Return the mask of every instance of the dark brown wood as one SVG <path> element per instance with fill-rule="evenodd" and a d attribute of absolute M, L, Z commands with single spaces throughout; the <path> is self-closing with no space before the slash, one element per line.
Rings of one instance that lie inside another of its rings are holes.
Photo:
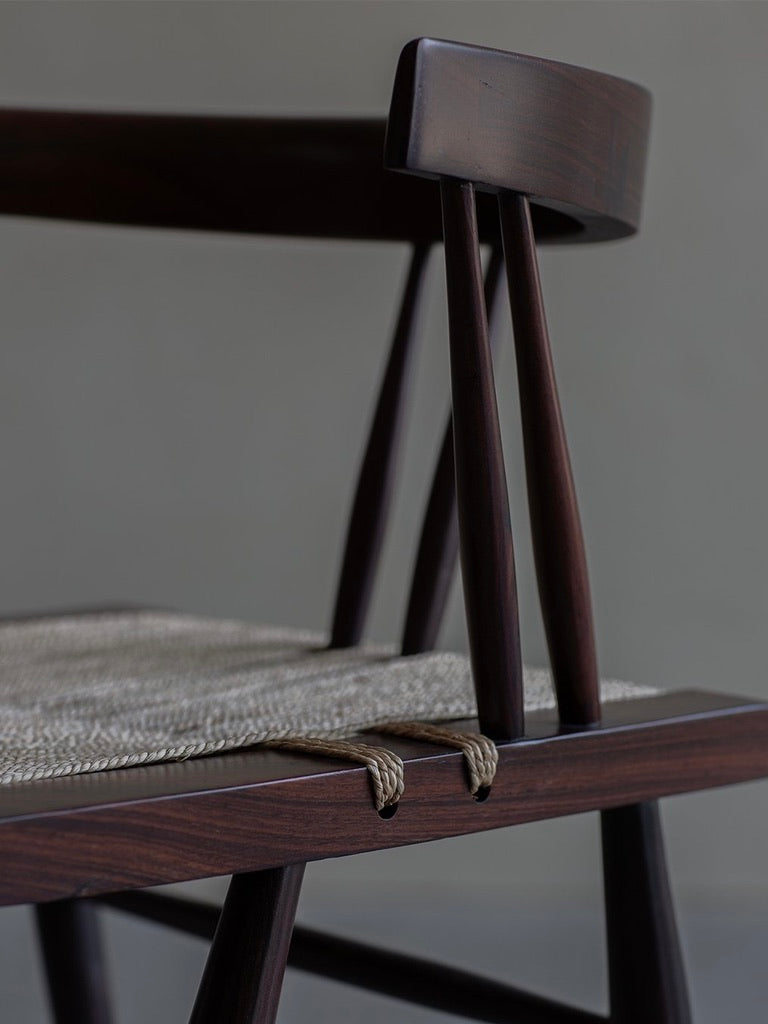
<path fill-rule="evenodd" d="M 348 528 L 332 622 L 330 647 L 335 648 L 353 646 L 361 641 L 385 533 L 405 414 L 407 386 L 415 347 L 417 316 L 429 246 L 414 246 L 389 356 L 376 407 L 360 471 Z"/>
<path fill-rule="evenodd" d="M 232 880 L 219 919 L 189 1024 L 274 1024 L 304 869 L 303 863 L 266 871 L 237 875 Z"/>
<path fill-rule="evenodd" d="M 530 517 L 539 593 L 561 721 L 566 725 L 590 725 L 600 718 L 599 685 L 586 557 L 559 400 L 542 298 L 537 259 L 527 200 L 521 196 L 505 194 L 499 196 L 500 212 L 515 341 Z"/>
<path fill-rule="evenodd" d="M 113 1018 L 110 1011 L 105 967 L 100 939 L 96 907 L 86 902 L 75 900 L 65 900 L 40 905 L 35 908 L 39 941 L 44 963 L 51 1009 L 56 1024 L 110 1024 Z"/>
<path fill-rule="evenodd" d="M 464 599 L 474 683 L 481 731 L 494 740 L 512 740 L 523 733 L 522 669 L 514 559 L 507 490 L 488 333 L 472 184 L 445 180 L 441 182 L 448 301 L 452 405 L 457 504 Z"/>
<path fill-rule="evenodd" d="M 517 191 L 573 219 L 574 238 L 593 240 L 630 234 L 636 230 L 640 212 L 650 114 L 650 94 L 633 83 L 582 68 L 518 54 L 435 39 L 417 39 L 404 48 L 396 74 L 384 159 L 388 167 L 413 174 L 470 181 L 487 188 Z"/>
<path fill-rule="evenodd" d="M 386 123 L 384 119 L 272 118 L 105 113 L 0 108 L 0 213 L 141 226 L 308 237 L 357 238 L 429 243 L 442 240 L 439 188 L 436 183 L 391 173 L 382 168 L 382 155 Z M 534 212 L 538 240 L 559 243 L 584 240 L 571 218 L 545 207 L 537 207 Z M 498 221 L 491 195 L 479 200 L 480 232 L 484 241 L 498 243 Z M 252 201 L 255 193 L 271 196 L 267 204 Z"/>
<path fill-rule="evenodd" d="M 453 440 L 453 417 L 449 413 L 422 526 L 407 607 L 401 651 L 404 656 L 434 649 L 443 618 L 458 557 L 459 541 L 456 507 L 455 468 Z M 493 248 L 484 277 L 484 297 L 489 323 L 489 339 L 492 353 L 498 332 L 495 328 L 495 314 L 503 261 L 501 248 Z"/>
<path fill-rule="evenodd" d="M 506 1024 L 512 1019 L 518 1024 L 573 1024 L 605 1021 L 605 1018 L 527 993 L 515 987 L 464 971 L 297 925 L 294 929 L 288 956 L 289 967 L 402 1000 L 471 1019 Z M 165 924 L 200 938 L 212 938 L 218 924 L 219 908 L 196 901 L 150 892 L 136 892 L 103 897 L 99 902 L 149 921 Z"/>
<path fill-rule="evenodd" d="M 768 774 L 768 705 L 712 694 L 688 692 L 606 704 L 601 727 L 583 732 L 561 732 L 554 711 L 528 713 L 526 739 L 499 747 L 500 764 L 490 799 L 479 804 L 467 794 L 462 755 L 400 737 L 367 735 L 364 741 L 384 744 L 404 757 L 406 788 L 395 817 L 383 821 L 373 809 L 366 770 L 330 760 L 261 750 L 0 788 L 0 845 L 3 851 L 0 904 L 46 901 L 270 867 L 411 844 L 531 821 L 651 800 L 667 795 L 760 778 Z M 456 725 L 477 730 L 476 720 Z"/>
<path fill-rule="evenodd" d="M 601 816 L 607 933 L 608 942 L 611 1024 L 691 1024 L 691 1014 L 666 865 L 659 810 L 656 803 L 644 803 L 604 811 Z"/>

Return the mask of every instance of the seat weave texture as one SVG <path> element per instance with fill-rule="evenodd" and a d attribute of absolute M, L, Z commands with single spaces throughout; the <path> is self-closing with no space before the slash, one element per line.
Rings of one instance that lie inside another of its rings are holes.
<path fill-rule="evenodd" d="M 320 633 L 164 612 L 122 612 L 27 619 L 0 625 L 0 783 L 8 784 L 201 756 L 289 737 L 342 737 L 395 720 L 444 721 L 476 715 L 468 657 L 442 652 L 406 657 L 395 656 L 391 648 L 374 645 L 329 652 Z M 525 669 L 526 710 L 553 707 L 555 703 L 548 671 Z M 601 684 L 603 701 L 633 699 L 658 692 L 650 688 L 609 680 Z"/>

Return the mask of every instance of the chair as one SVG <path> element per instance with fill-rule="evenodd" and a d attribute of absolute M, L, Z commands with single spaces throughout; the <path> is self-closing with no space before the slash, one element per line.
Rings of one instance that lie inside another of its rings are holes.
<path fill-rule="evenodd" d="M 106 904 L 212 940 L 191 1021 L 270 1024 L 275 1018 L 285 964 L 474 1019 L 532 1024 L 598 1021 L 604 1018 L 469 973 L 293 926 L 305 862 L 408 844 L 589 810 L 601 811 L 609 957 L 610 1021 L 614 1024 L 685 1024 L 691 1019 L 671 900 L 656 800 L 666 795 L 758 778 L 768 773 L 768 704 L 707 692 L 665 693 L 598 681 L 586 565 L 539 284 L 535 242 L 597 242 L 633 234 L 639 217 L 649 113 L 649 96 L 634 84 L 572 66 L 426 38 L 407 45 L 399 61 L 385 143 L 384 122 L 85 114 L 12 110 L 0 112 L 0 210 L 5 213 L 154 226 L 412 242 L 413 255 L 350 519 L 329 644 L 305 634 L 122 608 L 11 620 L 0 628 L 3 701 L 13 692 L 20 724 L 31 708 L 17 692 L 26 685 L 47 715 L 44 687 L 60 676 L 88 714 L 89 693 L 55 661 L 65 654 L 88 658 L 87 681 L 122 678 L 123 660 L 146 671 L 151 682 L 178 671 L 225 677 L 252 671 L 251 687 L 278 680 L 378 687 L 393 708 L 359 715 L 368 730 L 350 738 L 336 719 L 309 737 L 254 728 L 247 735 L 195 746 L 172 714 L 164 749 L 102 757 L 88 746 L 76 766 L 22 749 L 26 731 L 19 725 L 17 760 L 0 787 L 1 903 L 35 903 L 55 1020 L 98 1024 L 111 1020 L 100 954 L 95 906 Z M 359 646 L 379 555 L 400 438 L 419 287 L 428 249 L 444 237 L 450 330 L 452 410 L 425 515 L 400 652 Z M 515 340 L 534 553 L 554 686 L 521 666 L 513 553 L 486 312 L 494 307 L 503 262 L 506 268 Z M 431 653 L 459 548 L 471 659 Z M 234 875 L 222 911 L 141 888 L 224 873 Z M 423 686 L 434 712 L 403 725 L 401 697 Z M 464 707 L 471 678 L 477 703 L 476 719 Z M 483 283 L 480 242 L 492 247 Z M 453 714 L 438 703 L 450 693 Z"/>

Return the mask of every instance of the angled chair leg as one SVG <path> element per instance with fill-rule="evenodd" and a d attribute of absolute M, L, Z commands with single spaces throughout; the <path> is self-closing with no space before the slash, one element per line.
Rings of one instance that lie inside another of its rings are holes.
<path fill-rule="evenodd" d="M 272 1024 L 275 1020 L 305 864 L 233 876 L 224 904 L 190 1019 L 190 1024 Z"/>
<path fill-rule="evenodd" d="M 39 939 L 47 978 L 50 1002 L 56 1024 L 110 1024 L 112 1017 L 109 1008 L 105 969 L 99 932 L 96 907 L 89 902 L 77 900 L 64 900 L 40 905 L 35 908 Z"/>
<path fill-rule="evenodd" d="M 601 812 L 601 821 L 608 949 L 611 1024 L 692 1024 L 685 974 L 669 884 L 658 803 L 648 802 Z"/>

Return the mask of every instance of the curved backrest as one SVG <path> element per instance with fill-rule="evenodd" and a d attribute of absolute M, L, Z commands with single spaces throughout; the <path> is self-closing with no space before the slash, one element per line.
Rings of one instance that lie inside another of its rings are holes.
<path fill-rule="evenodd" d="M 634 233 L 639 219 L 651 100 L 640 86 L 585 69 L 492 49 L 422 38 L 405 47 L 396 72 L 384 160 L 391 169 L 440 180 L 449 311 L 455 476 L 464 598 L 479 716 L 484 731 L 500 740 L 522 735 L 524 704 L 513 543 L 482 282 L 475 191 L 496 193 L 514 330 L 530 517 L 540 599 L 561 723 L 577 729 L 600 721 L 600 694 L 586 557 L 544 312 L 531 210 L 544 206 L 571 222 L 574 240 L 604 240 Z"/>
<path fill-rule="evenodd" d="M 289 236 L 420 242 L 438 242 L 442 237 L 439 188 L 433 182 L 387 172 L 382 162 L 386 125 L 385 118 L 285 118 L 148 114 L 0 108 L 0 213 L 102 223 Z M 576 225 L 568 218 L 543 206 L 533 212 L 538 241 L 571 241 Z M 488 195 L 477 206 L 480 237 L 486 243 L 500 242 L 494 199 Z"/>
<path fill-rule="evenodd" d="M 645 89 L 621 79 L 565 64 L 498 50 L 433 39 L 411 41 L 402 53 L 396 74 L 387 136 L 385 164 L 392 169 L 430 177 L 447 177 L 470 181 L 485 189 L 523 192 L 535 202 L 573 219 L 573 230 L 581 233 L 580 241 L 615 238 L 635 232 L 639 221 L 650 114 L 650 96 Z"/>

